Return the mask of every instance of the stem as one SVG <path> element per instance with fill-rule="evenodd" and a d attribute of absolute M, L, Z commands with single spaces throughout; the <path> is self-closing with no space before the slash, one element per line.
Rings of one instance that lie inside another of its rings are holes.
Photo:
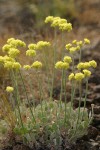
<path fill-rule="evenodd" d="M 79 64 L 81 62 L 82 58 L 82 50 L 80 49 L 79 61 Z"/>
<path fill-rule="evenodd" d="M 77 130 L 80 117 L 80 109 L 81 105 L 82 93 L 82 83 L 80 81 L 79 86 L 79 93 L 80 97 L 79 102 L 78 115 L 77 123 L 76 124 L 76 128 L 74 134 L 75 135 Z"/>
<path fill-rule="evenodd" d="M 32 96 L 33 100 L 34 110 L 35 112 L 35 106 L 34 97 L 34 93 L 32 85 L 32 81 L 29 79 L 31 79 L 28 73 L 28 77 L 27 75 L 28 79 L 28 81 L 30 89 Z"/>
<path fill-rule="evenodd" d="M 43 111 L 42 100 L 43 96 L 42 95 L 42 91 L 40 79 L 39 73 L 37 72 L 38 85 L 39 89 L 40 99 L 41 108 L 42 116 L 43 118 Z"/>
<path fill-rule="evenodd" d="M 71 108 L 73 108 L 73 102 L 75 94 L 75 90 L 76 90 L 75 86 L 75 82 L 73 81 L 72 80 L 72 84 L 71 95 Z"/>
<path fill-rule="evenodd" d="M 62 56 L 61 54 L 62 57 L 61 58 L 63 59 L 63 53 L 64 41 L 64 35 L 62 30 L 61 34 L 61 38 L 62 46 L 61 52 L 62 50 Z"/>
<path fill-rule="evenodd" d="M 43 50 L 44 58 L 45 61 L 44 61 L 46 69 L 46 75 L 48 79 L 48 89 L 49 93 L 51 93 L 50 82 L 49 74 L 50 70 L 49 71 L 49 66 L 47 57 L 44 51 Z"/>
<path fill-rule="evenodd" d="M 64 72 L 64 89 L 65 101 L 65 121 L 64 122 L 66 123 L 67 109 L 66 105 L 67 107 L 67 101 L 66 103 L 67 98 L 66 91 L 66 72 Z"/>
<path fill-rule="evenodd" d="M 74 73 L 75 70 L 74 65 L 74 55 L 72 55 L 72 72 Z"/>
<path fill-rule="evenodd" d="M 64 85 L 63 81 L 64 75 L 64 70 L 62 68 L 62 72 L 61 81 L 61 86 L 60 99 L 60 110 L 62 106 L 61 107 L 62 95 Z"/>
<path fill-rule="evenodd" d="M 88 89 L 88 78 L 86 78 L 86 90 L 84 102 L 84 108 L 82 116 L 83 119 L 85 109 L 86 107 L 86 102 Z"/>
<path fill-rule="evenodd" d="M 17 72 L 14 73 L 13 69 L 12 71 L 15 83 L 16 97 L 18 110 L 19 115 L 20 123 L 23 129 L 24 127 L 21 116 L 20 108 L 19 101 L 20 103 L 20 98 L 18 89 L 17 76 Z"/>
<path fill-rule="evenodd" d="M 53 90 L 54 86 L 55 73 L 55 69 L 54 65 L 55 67 L 56 57 L 56 48 L 57 40 L 56 42 L 57 38 L 57 30 L 55 29 L 54 33 L 54 37 L 55 41 L 54 39 L 55 42 L 53 54 L 53 70 L 52 83 L 50 93 L 50 99 L 52 99 Z"/>
<path fill-rule="evenodd" d="M 30 104 L 28 97 L 26 88 L 24 82 L 24 80 L 20 71 L 19 70 L 19 74 L 21 78 L 23 86 L 26 96 L 27 101 L 29 105 L 30 112 L 32 116 L 32 118 L 36 124 L 35 116 L 34 115 L 31 107 Z"/>

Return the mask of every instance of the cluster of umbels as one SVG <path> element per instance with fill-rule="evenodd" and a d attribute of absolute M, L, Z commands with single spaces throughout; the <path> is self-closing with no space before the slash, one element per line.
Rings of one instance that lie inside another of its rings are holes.
<path fill-rule="evenodd" d="M 3 56 L 0 56 L 0 63 L 2 63 L 4 67 L 5 68 L 9 70 L 12 69 L 18 70 L 22 67 L 20 63 L 17 60 L 18 55 L 20 54 L 20 49 L 19 51 L 18 47 L 26 47 L 26 44 L 22 41 L 18 39 L 11 38 L 7 40 L 7 44 L 5 44 L 2 48 L 2 50 L 4 53 L 5 51 L 7 55 Z M 28 50 L 26 52 L 26 56 L 30 56 L 32 57 L 36 56 L 36 51 L 41 50 L 45 48 L 50 46 L 50 43 L 46 41 L 40 41 L 36 44 L 29 44 L 28 46 Z M 31 69 L 32 68 L 38 69 L 42 67 L 42 63 L 38 61 L 33 62 L 31 65 L 24 65 L 23 68 L 27 70 Z"/>
<path fill-rule="evenodd" d="M 13 70 L 17 71 L 21 69 L 21 68 L 25 68 L 23 69 L 28 70 L 32 68 L 37 69 L 43 68 L 42 67 L 42 63 L 40 61 L 36 61 L 31 64 L 32 65 L 28 65 L 20 66 L 22 65 L 18 62 L 17 58 L 20 53 L 20 50 L 17 48 L 22 47 L 26 47 L 26 46 L 25 42 L 22 41 L 18 39 L 11 38 L 7 40 L 7 44 L 6 44 L 2 47 L 2 51 L 7 54 L 4 56 L 0 56 L 0 64 L 2 64 L 3 65 L 5 69 L 9 70 Z M 50 43 L 46 41 L 40 41 L 36 44 L 32 44 L 34 43 L 28 45 L 28 50 L 26 52 L 26 56 L 30 56 L 32 57 L 36 56 L 36 51 L 41 50 L 50 46 Z M 7 92 L 13 92 L 13 87 L 8 86 L 6 89 Z"/>
<path fill-rule="evenodd" d="M 45 23 L 51 23 L 51 27 L 56 28 L 57 28 L 62 31 L 66 31 L 70 32 L 72 29 L 72 24 L 67 22 L 67 20 L 65 19 L 63 19 L 59 17 L 48 16 L 47 18 L 46 16 Z"/>
<path fill-rule="evenodd" d="M 90 44 L 90 40 L 86 38 L 84 38 L 84 41 L 81 41 L 73 40 L 72 43 L 65 44 L 67 45 L 65 47 L 68 52 L 72 54 L 76 52 L 77 51 L 79 51 L 82 47 L 83 46 L 87 44 Z"/>
<path fill-rule="evenodd" d="M 78 63 L 76 67 L 78 71 L 79 72 L 74 73 L 76 72 L 71 73 L 68 78 L 71 82 L 71 80 L 75 80 L 79 82 L 80 82 L 85 78 L 86 78 L 90 77 L 91 73 L 91 71 L 89 70 L 91 67 L 96 68 L 97 66 L 97 62 L 96 64 L 95 60 L 92 60 L 88 62 L 80 62 L 79 65 Z M 71 42 L 73 43 L 69 43 L 65 46 L 67 51 L 70 53 L 68 54 L 72 54 L 77 51 L 81 49 L 82 46 L 86 44 L 90 44 L 90 40 L 86 38 L 85 37 L 84 41 L 79 41 L 75 40 Z M 72 64 L 73 59 L 69 56 L 65 56 L 63 59 L 63 61 L 59 61 L 55 64 L 55 68 L 58 69 L 62 69 L 64 70 L 69 69 L 70 65 L 71 62 Z M 74 45 L 76 46 L 73 46 Z"/>

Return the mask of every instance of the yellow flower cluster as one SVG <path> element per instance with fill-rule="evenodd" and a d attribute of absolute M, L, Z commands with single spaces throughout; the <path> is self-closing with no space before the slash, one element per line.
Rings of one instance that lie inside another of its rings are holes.
<path fill-rule="evenodd" d="M 63 23 L 61 24 L 60 22 L 59 26 L 59 30 L 66 31 L 70 32 L 72 29 L 72 24 L 70 23 Z"/>
<path fill-rule="evenodd" d="M 3 63 L 4 61 L 4 57 L 2 56 L 0 56 L 0 63 Z"/>
<path fill-rule="evenodd" d="M 26 47 L 26 46 L 25 42 L 22 41 L 18 39 L 11 38 L 7 40 L 7 43 L 12 46 L 16 48 L 16 47 L 20 46 L 21 47 Z"/>
<path fill-rule="evenodd" d="M 81 80 L 85 78 L 83 77 L 85 77 L 83 73 L 79 72 L 81 73 L 76 73 L 75 76 L 75 80 L 80 81 L 78 82 L 83 81 Z"/>
<path fill-rule="evenodd" d="M 9 70 L 11 69 L 15 69 L 16 71 L 20 69 L 21 67 L 20 63 L 18 62 L 6 61 L 5 60 L 4 67 L 5 68 Z"/>
<path fill-rule="evenodd" d="M 72 62 L 72 58 L 69 56 L 65 56 L 63 60 L 64 62 L 71 63 Z"/>
<path fill-rule="evenodd" d="M 36 51 L 32 49 L 30 49 L 26 51 L 26 56 L 36 56 Z"/>
<path fill-rule="evenodd" d="M 10 49 L 11 47 L 12 49 L 12 46 L 8 44 L 5 44 L 2 48 L 3 53 L 4 52 L 8 52 Z"/>
<path fill-rule="evenodd" d="M 44 41 L 40 41 L 36 44 L 32 44 L 32 43 L 28 45 L 29 50 L 26 51 L 26 55 L 29 56 L 35 56 L 36 54 L 36 50 L 42 50 L 42 49 L 50 46 L 51 45 L 50 42 Z"/>
<path fill-rule="evenodd" d="M 6 89 L 6 91 L 10 93 L 14 91 L 14 88 L 10 86 L 7 86 Z"/>
<path fill-rule="evenodd" d="M 96 68 L 97 66 L 97 65 L 96 61 L 92 60 L 93 61 L 86 62 L 82 63 L 84 62 L 80 62 L 77 66 L 77 67 L 79 70 L 83 69 L 87 69 L 91 67 L 92 67 Z"/>
<path fill-rule="evenodd" d="M 71 73 L 68 78 L 70 80 L 75 80 L 79 82 L 81 82 L 85 77 L 86 76 L 82 73 L 81 72 L 74 74 L 75 73 Z"/>
<path fill-rule="evenodd" d="M 85 69 L 83 71 L 85 77 L 90 77 L 91 76 L 91 72 L 89 70 Z"/>
<path fill-rule="evenodd" d="M 27 65 L 25 65 L 22 67 L 26 70 L 27 70 L 31 69 L 31 66 Z"/>
<path fill-rule="evenodd" d="M 67 20 L 65 19 L 63 19 L 59 17 L 48 16 L 47 18 L 46 16 L 45 23 L 49 23 L 50 22 L 51 23 L 51 27 L 58 27 L 60 31 L 61 30 L 64 31 L 68 31 L 68 32 L 72 30 L 72 24 L 67 22 Z"/>
<path fill-rule="evenodd" d="M 97 67 L 97 65 L 96 61 L 92 60 L 93 61 L 89 61 L 90 66 L 91 66 L 95 68 Z"/>
<path fill-rule="evenodd" d="M 28 47 L 29 49 L 34 50 L 36 49 L 37 45 L 35 44 L 29 44 Z"/>
<path fill-rule="evenodd" d="M 37 44 L 36 49 L 39 50 L 44 49 L 42 48 L 49 47 L 51 45 L 50 42 L 43 41 L 39 41 Z"/>
<path fill-rule="evenodd" d="M 59 61 L 55 64 L 55 68 L 58 69 L 68 69 L 69 67 L 69 63 L 60 61 Z"/>
<path fill-rule="evenodd" d="M 68 78 L 70 80 L 71 80 L 75 79 L 75 77 L 74 73 L 71 73 Z"/>
<path fill-rule="evenodd" d="M 86 38 L 84 40 L 84 44 L 90 44 L 90 40 Z"/>
<path fill-rule="evenodd" d="M 85 44 L 90 44 L 90 39 L 89 41 L 86 37 L 84 40 L 84 42 L 82 41 L 73 40 L 72 43 L 70 43 L 66 44 L 65 48 L 71 53 L 73 54 L 75 52 L 81 49 L 81 47 Z M 74 43 L 74 47 L 73 45 Z"/>
<path fill-rule="evenodd" d="M 8 55 L 12 58 L 16 58 L 19 53 L 20 55 L 20 51 L 18 49 L 14 48 L 10 48 L 9 52 L 8 50 Z"/>
<path fill-rule="evenodd" d="M 79 44 L 75 43 L 78 41 L 75 40 L 71 43 L 73 44 L 69 43 L 70 44 L 66 44 L 65 48 L 72 54 L 77 51 L 81 49 L 79 48 L 81 48 Z M 74 44 L 76 44 L 76 46 L 71 45 Z"/>
<path fill-rule="evenodd" d="M 42 63 L 38 61 L 36 61 L 31 65 L 31 69 L 32 68 L 38 69 L 42 67 Z"/>
<path fill-rule="evenodd" d="M 7 40 L 7 44 L 6 44 L 2 47 L 2 51 L 5 52 L 7 52 L 9 57 L 15 58 L 19 55 L 17 54 L 20 54 L 20 52 L 17 48 L 18 46 L 25 47 L 26 45 L 24 42 L 18 39 L 11 38 Z"/>
<path fill-rule="evenodd" d="M 45 23 L 49 23 L 50 22 L 51 23 L 52 22 L 54 17 L 52 16 L 48 16 L 47 18 L 46 16 Z"/>

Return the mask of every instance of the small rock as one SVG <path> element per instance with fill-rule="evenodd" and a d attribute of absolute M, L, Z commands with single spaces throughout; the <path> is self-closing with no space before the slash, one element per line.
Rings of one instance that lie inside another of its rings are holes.
<path fill-rule="evenodd" d="M 98 141 L 100 145 L 100 135 L 98 135 L 96 139 L 96 141 Z"/>
<path fill-rule="evenodd" d="M 100 84 L 93 87 L 94 92 L 100 92 Z"/>
<path fill-rule="evenodd" d="M 100 106 L 95 105 L 93 111 L 94 109 L 94 114 L 100 114 Z"/>
<path fill-rule="evenodd" d="M 100 115 L 94 114 L 93 123 L 91 123 L 95 126 L 99 126 L 100 124 Z"/>
<path fill-rule="evenodd" d="M 98 129 L 92 126 L 91 125 L 88 129 L 88 137 L 92 139 L 95 139 L 97 137 L 98 133 Z"/>

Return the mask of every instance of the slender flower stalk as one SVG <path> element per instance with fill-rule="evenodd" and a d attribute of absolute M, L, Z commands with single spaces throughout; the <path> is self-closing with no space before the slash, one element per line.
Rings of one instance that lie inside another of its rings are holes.
<path fill-rule="evenodd" d="M 15 72 L 12 70 L 13 75 L 15 83 L 16 97 L 17 106 L 18 110 L 20 123 L 22 127 L 23 129 L 24 127 L 21 115 L 20 106 L 20 97 L 18 88 L 17 77 L 17 72 Z"/>
<path fill-rule="evenodd" d="M 55 70 L 54 66 L 56 61 L 56 51 L 57 37 L 57 29 L 55 27 L 54 34 L 54 41 L 55 41 L 53 55 L 53 71 L 52 75 L 53 73 L 52 79 L 52 83 L 50 93 L 50 99 L 52 99 L 53 90 L 54 86 L 55 74 L 56 73 Z"/>
<path fill-rule="evenodd" d="M 72 80 L 72 84 L 71 93 L 71 108 L 73 108 L 73 104 L 75 93 L 76 87 L 75 82 L 76 81 Z"/>
<path fill-rule="evenodd" d="M 41 108 L 42 116 L 42 118 L 44 113 L 43 112 L 42 100 L 43 98 L 43 93 L 42 89 L 41 84 L 39 73 L 37 70 L 37 74 L 38 84 L 39 89 L 40 101 Z"/>
<path fill-rule="evenodd" d="M 64 120 L 65 124 L 66 126 L 66 121 L 67 117 L 66 119 L 67 113 L 67 100 L 66 87 L 66 79 L 67 79 L 66 75 L 66 71 L 64 71 L 64 94 L 65 98 L 64 96 L 65 100 L 64 99 L 65 103 L 65 118 L 64 116 L 65 120 L 65 122 Z"/>
<path fill-rule="evenodd" d="M 86 89 L 84 101 L 84 108 L 82 117 L 83 119 L 85 109 L 86 107 L 86 103 L 88 90 L 88 78 L 86 78 Z"/>
<path fill-rule="evenodd" d="M 62 69 L 61 81 L 61 85 L 60 98 L 60 110 L 62 107 L 61 103 L 62 101 L 62 96 L 64 85 L 64 69 Z"/>
<path fill-rule="evenodd" d="M 23 77 L 20 71 L 19 70 L 19 75 L 20 75 L 23 86 L 26 96 L 27 101 L 29 105 L 30 112 L 32 116 L 32 118 L 34 122 L 35 124 L 36 122 L 35 117 L 33 113 L 33 111 L 30 105 L 29 99 L 28 98 L 27 91 L 25 86 Z"/>
<path fill-rule="evenodd" d="M 80 116 L 80 111 L 81 105 L 82 93 L 82 84 L 83 83 L 79 82 L 79 99 L 78 112 L 78 116 L 77 120 L 76 127 L 74 134 L 75 135 L 78 127 Z"/>

